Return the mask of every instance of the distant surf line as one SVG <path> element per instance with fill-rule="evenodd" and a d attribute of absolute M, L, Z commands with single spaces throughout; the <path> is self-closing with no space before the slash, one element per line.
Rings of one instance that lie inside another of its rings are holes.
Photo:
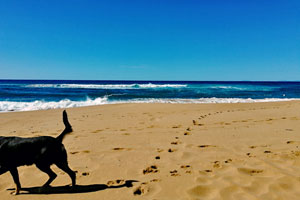
<path fill-rule="evenodd" d="M 157 98 L 145 99 L 132 99 L 127 101 L 121 100 L 109 101 L 108 96 L 100 97 L 92 100 L 88 98 L 86 101 L 73 101 L 66 99 L 56 102 L 53 101 L 49 102 L 44 101 L 22 102 L 0 101 L 0 112 L 19 111 L 24 111 L 43 110 L 54 109 L 67 108 L 80 107 L 102 105 L 113 104 L 142 103 L 153 103 L 174 104 L 200 104 L 223 103 L 249 103 L 270 102 L 289 101 L 296 100 L 300 100 L 300 99 L 280 99 L 276 98 L 262 99 L 253 99 L 247 98 L 249 99 L 233 98 L 211 98 L 189 99 L 161 99 Z"/>

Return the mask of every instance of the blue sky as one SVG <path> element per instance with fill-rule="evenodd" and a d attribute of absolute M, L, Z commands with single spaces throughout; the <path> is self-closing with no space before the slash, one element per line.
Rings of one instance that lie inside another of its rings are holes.
<path fill-rule="evenodd" d="M 120 80 L 268 80 L 300 80 L 300 0 L 295 0 L 171 0 L 122 0 L 99 1 L 83 0 L 58 1 L 28 0 L 24 1 L 0 0 L 0 79 L 65 79 Z"/>

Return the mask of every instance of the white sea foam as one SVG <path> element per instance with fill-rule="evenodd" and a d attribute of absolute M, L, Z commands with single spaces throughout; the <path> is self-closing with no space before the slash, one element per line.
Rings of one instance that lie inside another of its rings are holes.
<path fill-rule="evenodd" d="M 222 89 L 237 90 L 244 90 L 245 88 L 230 86 L 213 86 L 209 88 L 218 89 Z"/>
<path fill-rule="evenodd" d="M 151 98 L 147 99 L 134 99 L 129 102 L 128 103 L 172 103 L 177 104 L 175 103 L 182 104 L 188 104 L 215 103 L 250 103 L 269 102 L 289 101 L 296 100 L 300 100 L 300 99 L 290 99 L 284 98 L 286 99 L 273 98 L 259 99 L 255 99 L 247 98 L 249 99 L 235 98 L 209 98 L 189 99 L 160 99 Z M 127 102 L 119 101 L 126 104 Z"/>
<path fill-rule="evenodd" d="M 107 99 L 109 98 L 107 97 L 100 98 L 100 97 L 93 100 L 89 99 L 85 101 L 72 101 L 68 99 L 62 100 L 58 102 L 51 101 L 51 102 L 40 101 L 28 102 L 16 102 L 4 101 L 0 101 L 0 111 L 4 112 L 9 111 L 20 111 L 41 110 L 53 109 L 64 108 L 79 107 L 86 106 L 99 105 L 106 104 L 108 103 Z"/>
<path fill-rule="evenodd" d="M 300 100 L 300 99 L 281 99 L 277 98 L 259 99 L 253 99 L 247 98 L 249 99 L 233 98 L 210 98 L 188 99 L 159 99 L 154 98 L 140 99 L 133 99 L 126 101 L 127 100 L 112 101 L 108 100 L 109 95 L 104 97 L 100 97 L 95 99 L 88 99 L 84 101 L 72 101 L 68 99 L 63 100 L 56 102 L 53 101 L 49 102 L 42 101 L 26 102 L 20 102 L 0 101 L 0 112 L 17 111 L 43 110 L 52 109 L 64 108 L 79 107 L 88 106 L 109 104 L 132 103 L 160 103 L 183 104 L 191 104 L 212 103 L 244 103 L 267 102 L 289 101 L 294 100 Z"/>
<path fill-rule="evenodd" d="M 154 84 L 151 83 L 147 84 L 32 84 L 24 86 L 26 87 L 47 88 L 74 88 L 93 89 L 137 89 L 144 88 L 142 89 L 153 88 L 176 88 L 187 87 L 187 85 L 183 84 Z"/>

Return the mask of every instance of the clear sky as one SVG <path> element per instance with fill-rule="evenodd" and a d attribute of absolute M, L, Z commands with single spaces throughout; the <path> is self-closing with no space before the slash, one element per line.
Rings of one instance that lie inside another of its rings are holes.
<path fill-rule="evenodd" d="M 58 79 L 113 80 L 261 80 L 300 80 L 300 0 L 295 0 L 135 0 L 109 0 L 105 1 L 97 0 L 25 0 L 0 0 L 0 79 Z"/>

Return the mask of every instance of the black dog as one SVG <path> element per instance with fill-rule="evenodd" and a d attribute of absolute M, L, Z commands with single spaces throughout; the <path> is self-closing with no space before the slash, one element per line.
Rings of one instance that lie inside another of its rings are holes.
<path fill-rule="evenodd" d="M 68 174 L 72 180 L 72 186 L 75 186 L 76 182 L 76 177 L 75 172 L 70 169 L 68 165 L 67 158 L 67 154 L 64 146 L 62 143 L 64 136 L 68 133 L 72 132 L 72 128 L 68 120 L 66 111 L 63 111 L 63 120 L 65 127 L 64 131 L 56 138 L 48 136 L 34 137 L 30 138 L 10 137 L 0 137 L 0 175 L 8 171 L 10 172 L 16 185 L 16 189 L 15 194 L 19 194 L 21 187 L 17 167 L 24 165 L 30 165 L 35 164 L 37 168 L 49 175 L 49 180 L 43 186 L 49 186 L 50 184 L 57 176 L 51 169 L 50 167 L 53 163 Z"/>

